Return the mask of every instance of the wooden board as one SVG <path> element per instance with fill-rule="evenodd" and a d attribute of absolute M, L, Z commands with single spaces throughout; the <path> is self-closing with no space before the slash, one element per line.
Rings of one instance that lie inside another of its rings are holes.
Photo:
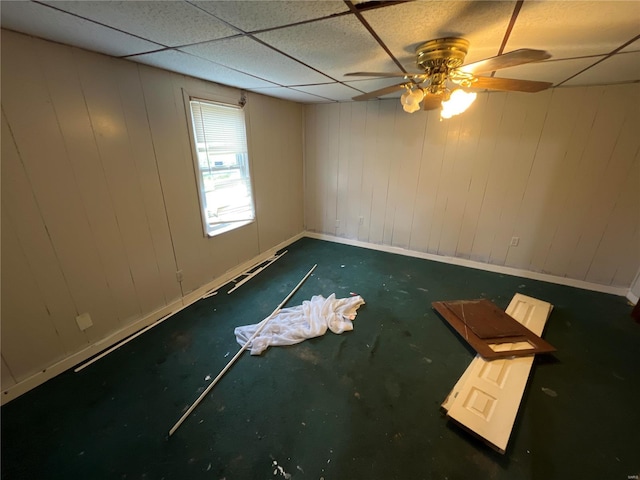
<path fill-rule="evenodd" d="M 471 300 L 444 302 L 433 302 L 432 306 L 480 355 L 489 360 L 494 359 L 553 352 L 555 348 L 505 313 L 489 300 L 483 299 L 479 300 Z"/>
<path fill-rule="evenodd" d="M 477 355 L 442 404 L 442 408 L 451 419 L 481 438 L 501 454 L 505 452 L 533 363 L 533 356 L 488 361 Z M 506 312 L 537 335 L 541 335 L 552 308 L 549 303 L 519 294 L 516 294 L 507 308 Z M 502 348 L 509 349 L 511 344 L 502 344 Z"/>

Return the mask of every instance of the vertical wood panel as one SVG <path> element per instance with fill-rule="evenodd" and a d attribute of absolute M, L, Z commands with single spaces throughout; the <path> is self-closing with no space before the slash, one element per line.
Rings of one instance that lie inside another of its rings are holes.
<path fill-rule="evenodd" d="M 126 122 L 131 152 L 136 169 L 145 215 L 144 222 L 151 238 L 151 245 L 147 244 L 149 255 L 146 259 L 151 273 L 149 280 L 167 304 L 180 297 L 180 289 L 175 274 L 177 269 L 174 256 L 171 235 L 164 206 L 163 194 L 147 114 L 138 66 L 128 62 L 116 62 L 114 70 Z"/>
<path fill-rule="evenodd" d="M 482 202 L 486 189 L 497 138 L 496 134 L 499 127 L 503 108 L 506 101 L 506 95 L 501 93 L 487 95 L 480 95 L 476 101 L 478 112 L 480 116 L 479 125 L 474 128 L 479 131 L 477 147 L 472 159 L 472 163 L 469 186 L 467 192 L 462 222 L 457 248 L 456 256 L 471 260 L 472 248 L 477 228 Z"/>
<path fill-rule="evenodd" d="M 358 238 L 360 228 L 361 204 L 361 194 L 363 181 L 364 151 L 366 143 L 365 135 L 367 118 L 367 103 L 363 102 L 354 102 L 349 104 L 351 107 L 351 120 L 349 128 L 349 144 L 347 164 L 347 204 L 346 215 L 345 236 L 349 238 Z"/>
<path fill-rule="evenodd" d="M 581 110 L 573 129 L 567 153 L 562 163 L 559 167 L 553 188 L 560 193 L 554 204 L 563 206 L 558 211 L 556 226 L 543 267 L 544 272 L 563 276 L 567 273 L 573 250 L 579 240 L 580 234 L 579 227 L 581 223 L 583 203 L 588 195 L 588 191 L 592 189 L 586 186 L 588 179 L 594 175 L 590 168 L 597 167 L 594 162 L 586 162 L 584 157 L 595 159 L 588 151 L 591 137 L 593 133 L 593 127 L 603 105 L 604 87 L 590 87 L 581 104 L 575 107 Z"/>
<path fill-rule="evenodd" d="M 576 106 L 584 94 L 582 89 L 554 89 L 551 93 L 551 99 L 539 144 L 536 150 L 530 175 L 525 186 L 519 214 L 514 224 L 514 235 L 520 238 L 518 247 L 508 249 L 506 264 L 539 272 L 543 267 L 539 259 L 548 251 L 557 223 L 557 218 L 560 210 L 556 202 L 564 189 L 558 185 L 557 189 L 552 186 L 560 179 L 558 172 L 564 162 L 572 129 L 579 111 Z"/>
<path fill-rule="evenodd" d="M 536 152 L 540 144 L 540 139 L 546 116 L 548 103 L 551 95 L 550 90 L 534 95 L 522 96 L 520 100 L 520 107 L 525 113 L 525 118 L 518 136 L 516 147 L 513 156 L 509 159 L 510 167 L 505 199 L 501 207 L 500 218 L 500 225 L 505 228 L 499 228 L 494 239 L 491 254 L 491 263 L 504 264 L 510 265 L 506 260 L 510 248 L 518 249 L 522 246 L 509 247 L 512 236 L 520 235 L 513 226 L 517 224 L 520 214 L 529 216 L 531 212 L 526 212 L 521 209 L 522 202 L 525 190 L 532 168 Z"/>
<path fill-rule="evenodd" d="M 363 151 L 363 168 L 359 205 L 360 203 L 360 214 L 363 218 L 363 222 L 358 231 L 358 239 L 364 241 L 369 241 L 373 196 L 378 193 L 374 191 L 374 181 L 377 149 L 376 134 L 380 120 L 379 113 L 380 102 L 374 101 L 366 102 L 366 112 L 364 136 L 362 142 L 359 146 Z M 312 136 L 312 132 L 308 132 L 306 139 Z"/>
<path fill-rule="evenodd" d="M 459 117 L 440 122 L 438 112 L 402 113 L 397 100 L 368 101 L 364 129 L 359 120 L 351 123 L 352 138 L 362 138 L 364 157 L 358 207 L 364 219 L 361 229 L 347 229 L 349 238 L 526 269 L 614 285 L 627 285 L 640 264 L 637 252 L 638 219 L 625 175 L 631 175 L 640 190 L 633 167 L 639 146 L 631 130 L 640 131 L 637 109 L 638 85 L 555 89 L 533 95 L 514 93 L 481 94 L 472 108 Z M 315 164 L 332 161 L 331 149 L 338 149 L 342 138 L 316 124 L 317 131 L 306 130 L 307 142 L 329 142 L 326 151 L 316 150 Z M 329 169 L 314 176 L 316 184 L 325 186 L 324 207 L 315 199 L 317 211 L 333 211 L 342 198 L 332 190 L 338 169 Z M 330 125 L 347 107 L 332 105 L 307 107 L 319 116 L 321 109 Z M 348 170 L 349 184 L 356 183 L 361 162 L 357 158 Z M 355 221 L 354 198 L 349 196 L 348 221 Z M 508 246 L 513 235 L 520 238 L 518 247 Z M 633 219 L 623 226 L 617 214 Z M 332 225 L 323 226 L 321 232 L 335 233 Z"/>
<path fill-rule="evenodd" d="M 312 172 L 314 176 L 312 180 L 313 184 L 306 187 L 315 189 L 314 227 L 316 231 L 326 232 L 325 210 L 327 208 L 327 183 L 329 180 L 328 169 L 329 143 L 328 145 L 329 131 L 329 110 L 328 106 L 319 106 L 315 109 L 316 117 L 316 131 L 307 130 L 305 133 L 307 138 L 311 135 L 315 136 L 316 150 L 315 148 L 316 156 L 315 157 L 316 167 Z"/>
<path fill-rule="evenodd" d="M 418 179 L 417 196 L 414 209 L 413 228 L 411 239 L 411 248 L 425 252 L 430 251 L 429 244 L 434 223 L 436 204 L 439 188 L 445 188 L 441 182 L 441 178 L 448 123 L 439 121 L 439 112 L 430 110 L 427 114 L 427 121 L 424 133 L 424 146 L 421 156 L 421 166 Z"/>
<path fill-rule="evenodd" d="M 254 190 L 258 216 L 260 251 L 266 250 L 272 246 L 283 241 L 302 230 L 302 207 L 301 203 L 303 174 L 300 153 L 302 149 L 302 106 L 289 102 L 283 102 L 259 95 L 252 95 L 247 98 L 250 118 L 251 165 L 255 186 Z M 258 253 L 258 244 L 253 249 L 245 252 L 244 256 L 250 255 L 249 259 Z"/>
<path fill-rule="evenodd" d="M 7 35 L 3 34 L 3 91 L 12 93 L 2 97 L 2 106 L 15 140 L 44 222 L 66 278 L 78 312 L 90 312 L 94 324 L 93 331 L 105 332 L 111 330 L 118 317 L 87 215 L 74 172 L 71 167 L 56 115 L 41 71 L 38 66 L 33 44 L 36 40 L 20 35 Z"/>
<path fill-rule="evenodd" d="M 336 225 L 337 215 L 338 185 L 339 151 L 340 119 L 340 111 L 338 106 L 334 106 L 326 105 L 328 118 L 327 119 L 326 139 L 328 150 L 327 155 L 324 159 L 325 165 L 324 169 L 323 182 L 325 187 L 323 227 L 323 232 L 337 233 Z"/>
<path fill-rule="evenodd" d="M 371 163 L 373 176 L 372 180 L 373 190 L 373 195 L 371 204 L 369 241 L 376 244 L 383 243 L 385 228 L 385 216 L 388 202 L 390 177 L 390 167 L 394 149 L 393 136 L 388 133 L 394 131 L 396 102 L 382 101 L 379 108 L 379 120 L 375 134 L 375 138 L 370 140 L 376 143 L 377 148 Z"/>
<path fill-rule="evenodd" d="M 624 171 L 620 178 L 622 187 L 618 192 L 612 192 L 613 202 L 610 202 L 611 210 L 606 213 L 607 222 L 606 229 L 599 240 L 597 248 L 586 276 L 586 280 L 598 283 L 624 285 L 631 284 L 635 276 L 634 258 L 640 260 L 640 153 L 636 150 L 635 160 Z M 634 140 L 638 138 L 636 130 L 634 134 Z M 627 258 L 628 252 L 631 254 L 631 258 Z"/>
<path fill-rule="evenodd" d="M 96 342 L 182 296 L 195 289 L 241 263 L 300 232 L 303 227 L 302 142 L 301 105 L 257 95 L 251 103 L 260 121 L 253 125 L 259 139 L 251 160 L 266 168 L 252 174 L 255 184 L 266 186 L 255 198 L 267 208 L 253 224 L 214 238 L 204 238 L 182 88 L 240 97 L 238 90 L 3 30 L 2 109 L 2 234 L 7 238 L 3 243 L 3 374 L 8 371 L 4 388 Z M 94 325 L 84 332 L 79 331 L 74 317 L 88 311 Z M 176 269 L 184 271 L 182 286 L 176 281 Z"/>
<path fill-rule="evenodd" d="M 409 248 L 416 192 L 420 167 L 420 159 L 423 151 L 424 141 L 423 133 L 426 127 L 427 117 L 422 111 L 407 115 L 403 110 L 397 109 L 396 120 L 396 131 L 398 135 L 395 142 L 395 150 L 391 162 L 391 170 L 397 173 L 395 177 L 396 187 L 396 198 L 393 217 L 393 231 L 390 244 L 403 248 Z"/>
<path fill-rule="evenodd" d="M 349 181 L 349 166 L 352 160 L 350 157 L 350 147 L 352 139 L 352 112 L 351 103 L 340 103 L 339 108 L 337 158 L 336 186 L 337 190 L 336 203 L 336 219 L 338 223 L 336 227 L 336 235 L 343 236 L 347 235 L 349 221 L 348 216 L 350 195 L 348 191 Z"/>
<path fill-rule="evenodd" d="M 48 314 L 46 307 L 28 264 L 21 250 L 18 239 L 10 222 L 4 219 L 6 211 L 3 203 L 3 222 L 1 234 L 2 250 L 2 267 L 1 272 L 2 294 L 2 314 L 3 318 L 1 347 L 3 357 L 11 367 L 11 371 L 16 381 L 20 381 L 36 373 L 46 361 L 61 359 L 65 353 L 63 345 Z M 5 322 L 4 318 L 20 318 L 18 322 Z M 23 348 L 29 344 L 31 348 Z"/>
<path fill-rule="evenodd" d="M 445 207 L 438 249 L 439 255 L 454 256 L 457 251 L 467 198 L 469 192 L 471 176 L 474 165 L 478 160 L 475 154 L 477 147 L 480 131 L 476 126 L 482 124 L 482 119 L 484 103 L 481 98 L 479 102 L 475 102 L 464 114 L 453 118 L 457 125 L 457 136 L 454 140 L 456 144 L 455 152 L 449 160 L 452 165 L 452 170 L 447 192 L 447 199 Z"/>
<path fill-rule="evenodd" d="M 148 274 L 157 275 L 157 271 L 147 271 L 145 264 L 150 259 L 153 267 L 152 246 L 146 222 L 135 166 L 132 161 L 127 128 L 117 87 L 117 82 L 112 73 L 115 64 L 85 51 L 77 50 L 73 52 L 76 58 L 82 89 L 95 138 L 101 166 L 105 176 L 112 210 L 116 223 L 108 244 L 101 250 L 106 253 L 105 269 L 114 293 L 114 297 L 122 319 L 134 318 L 157 305 L 151 285 L 145 281 Z"/>
<path fill-rule="evenodd" d="M 454 168 L 458 145 L 461 117 L 455 117 L 446 122 L 447 128 L 444 147 L 438 188 L 438 192 L 436 197 L 435 208 L 429 240 L 428 251 L 439 254 L 441 250 L 446 250 L 441 242 L 443 234 L 443 227 L 447 220 L 447 205 L 451 197 L 452 205 L 456 201 L 453 199 L 451 190 L 455 182 L 455 176 Z"/>
<path fill-rule="evenodd" d="M 1 357 L 1 369 L 0 374 L 1 384 L 0 388 L 4 391 L 10 387 L 16 384 L 16 381 L 11 372 L 4 358 L 5 357 Z"/>
<path fill-rule="evenodd" d="M 572 253 L 571 261 L 567 270 L 567 276 L 574 278 L 585 279 L 603 232 L 606 228 L 617 195 L 625 180 L 624 173 L 629 172 L 629 165 L 633 160 L 633 154 L 638 148 L 637 111 L 640 104 L 638 96 L 628 95 L 618 95 L 612 91 L 606 91 L 603 100 L 604 104 L 597 117 L 585 155 L 585 175 L 581 190 L 578 195 L 582 208 L 578 230 L 582 233 Z M 633 137 L 628 131 L 629 123 L 625 128 L 626 113 L 628 109 L 634 111 L 636 118 Z M 616 148 L 620 149 L 621 155 L 616 155 Z M 640 178 L 636 184 L 640 187 Z"/>
<path fill-rule="evenodd" d="M 406 115 L 400 106 L 400 102 L 393 102 L 393 127 L 387 132 L 393 132 L 389 142 L 382 142 L 389 149 L 382 152 L 386 155 L 387 168 L 388 176 L 387 180 L 386 201 L 384 212 L 384 225 L 382 241 L 384 245 L 391 245 L 393 241 L 395 215 L 397 206 L 400 186 L 399 183 L 400 169 L 398 163 L 401 160 L 397 154 L 399 144 L 401 140 L 406 140 L 399 124 L 400 115 Z"/>
<path fill-rule="evenodd" d="M 140 66 L 140 71 L 152 138 L 161 179 L 161 183 L 178 267 L 183 273 L 182 289 L 184 294 L 194 290 L 204 282 L 204 276 L 201 267 L 208 260 L 196 243 L 204 236 L 191 157 L 185 157 L 183 147 L 175 134 L 177 121 L 185 116 L 183 105 L 177 104 L 172 77 L 168 77 L 161 71 L 150 67 Z"/>
<path fill-rule="evenodd" d="M 507 196 L 511 174 L 515 169 L 514 160 L 517 149 L 520 133 L 526 118 L 526 112 L 520 108 L 518 95 L 508 94 L 497 134 L 497 140 L 492 157 L 492 164 L 481 209 L 477 230 L 472 249 L 472 258 L 489 263 L 498 263 L 501 259 L 500 255 L 496 256 L 497 260 L 492 257 L 492 251 L 496 249 L 502 252 L 502 247 L 493 242 L 501 230 L 510 228 L 507 224 L 501 222 L 500 215 L 505 203 L 511 200 Z"/>
<path fill-rule="evenodd" d="M 305 210 L 304 215 L 304 226 L 306 230 L 313 231 L 318 231 L 316 216 L 316 210 L 318 202 L 319 170 L 318 156 L 318 138 L 317 109 L 310 106 L 305 106 L 304 111 L 304 206 Z"/>
<path fill-rule="evenodd" d="M 51 320 L 60 336 L 60 340 L 66 352 L 71 353 L 87 343 L 87 337 L 78 327 L 74 319 L 78 313 L 62 269 L 42 218 L 28 179 L 20 159 L 7 122 L 3 112 L 2 119 L 2 194 L 3 220 L 11 222 L 35 281 L 42 295 Z M 20 298 L 7 298 L 5 305 L 20 301 Z M 11 321 L 11 316 L 5 315 L 3 325 Z M 3 251 L 11 252 L 8 246 L 3 246 Z"/>

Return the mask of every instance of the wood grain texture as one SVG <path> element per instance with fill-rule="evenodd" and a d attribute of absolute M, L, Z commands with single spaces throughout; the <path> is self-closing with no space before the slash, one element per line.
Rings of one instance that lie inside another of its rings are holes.
<path fill-rule="evenodd" d="M 335 221 L 346 228 L 339 236 L 417 251 L 460 258 L 617 287 L 629 287 L 640 265 L 640 253 L 637 246 L 640 227 L 640 177 L 637 173 L 640 137 L 630 133 L 640 131 L 637 107 L 640 85 L 630 85 L 560 88 L 537 93 L 479 93 L 476 102 L 464 115 L 440 122 L 438 111 L 405 113 L 395 99 L 333 105 L 306 106 L 305 115 L 315 117 L 305 128 L 306 149 L 313 145 L 313 167 L 306 170 L 305 193 L 323 191 L 324 197 L 313 196 L 313 218 L 325 218 L 324 226 L 315 221 L 306 225 L 313 232 L 335 234 Z M 360 196 L 337 193 L 344 182 L 361 190 Z M 520 238 L 518 247 L 509 246 L 512 236 Z M 349 153 L 360 148 L 365 158 Z M 361 114 L 362 105 L 367 105 L 366 115 Z M 352 225 L 361 222 L 356 232 Z M 351 136 L 342 130 L 351 128 Z"/>
<path fill-rule="evenodd" d="M 555 351 L 553 346 L 520 324 L 488 300 L 480 300 L 456 301 L 446 301 L 432 302 L 432 306 L 457 332 L 472 347 L 486 360 L 493 360 L 501 358 L 528 356 L 533 354 L 548 353 Z"/>
<path fill-rule="evenodd" d="M 12 386 L 16 384 L 16 381 L 6 363 L 6 362 L 3 356 L 1 359 L 1 369 L 0 373 L 1 387 L 3 391 Z"/>
<path fill-rule="evenodd" d="M 534 360 L 533 356 L 487 361 L 477 355 L 465 371 L 443 403 L 442 408 L 450 418 L 481 438 L 497 451 L 504 454 L 506 450 Z M 550 303 L 516 293 L 506 310 L 507 313 L 536 335 L 541 335 L 552 308 Z"/>
<path fill-rule="evenodd" d="M 218 237 L 208 238 L 203 233 L 183 89 L 237 102 L 240 90 L 2 30 L 2 112 L 2 232 L 9 239 L 3 245 L 3 275 L 17 276 L 11 287 L 3 283 L 3 352 L 5 364 L 16 382 L 122 330 L 290 238 L 303 230 L 303 107 L 295 103 L 249 94 L 250 157 L 258 215 L 256 222 Z M 90 313 L 94 325 L 81 332 L 74 319 L 81 313 Z M 176 270 L 182 270 L 183 284 L 176 279 Z"/>

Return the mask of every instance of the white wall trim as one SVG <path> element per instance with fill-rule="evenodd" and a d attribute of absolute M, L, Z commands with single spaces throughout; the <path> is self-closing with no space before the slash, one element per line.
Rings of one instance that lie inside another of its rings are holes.
<path fill-rule="evenodd" d="M 206 294 L 223 286 L 253 266 L 271 257 L 278 251 L 295 242 L 304 236 L 304 231 L 228 271 L 219 277 L 163 307 L 146 315 L 114 333 L 51 365 L 39 372 L 15 384 L 3 391 L 0 400 L 0 405 L 3 405 L 56 376 L 102 352 L 162 318 L 175 314 L 199 300 Z"/>
<path fill-rule="evenodd" d="M 626 295 L 626 297 L 631 303 L 635 305 L 636 304 L 640 301 L 640 297 L 639 297 L 631 292 L 630 290 Z"/>
<path fill-rule="evenodd" d="M 306 231 L 304 236 L 312 238 L 323 240 L 380 251 L 429 260 L 492 272 L 552 283 L 621 296 L 627 296 L 631 294 L 628 288 L 603 285 L 579 280 L 504 266 L 484 263 L 466 259 L 438 255 L 385 245 L 377 244 L 319 233 Z"/>

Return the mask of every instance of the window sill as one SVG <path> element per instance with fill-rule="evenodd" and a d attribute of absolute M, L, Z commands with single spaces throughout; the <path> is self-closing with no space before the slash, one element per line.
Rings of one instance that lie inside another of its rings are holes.
<path fill-rule="evenodd" d="M 212 231 L 207 232 L 207 237 L 211 238 L 222 234 L 242 227 L 251 224 L 256 220 L 247 220 L 245 221 L 240 221 L 226 224 L 217 227 Z"/>

